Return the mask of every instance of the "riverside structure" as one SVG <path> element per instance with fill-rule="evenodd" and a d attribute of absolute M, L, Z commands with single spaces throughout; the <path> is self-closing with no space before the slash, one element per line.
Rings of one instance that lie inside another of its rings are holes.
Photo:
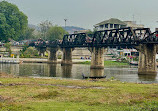
<path fill-rule="evenodd" d="M 71 65 L 72 63 L 72 51 L 76 48 L 84 47 L 88 47 L 89 51 L 92 53 L 91 66 L 92 69 L 103 69 L 104 67 L 104 53 L 106 48 L 109 47 L 113 48 L 117 47 L 124 48 L 134 48 L 138 50 L 140 54 L 139 57 L 138 74 L 157 74 L 156 59 L 156 54 L 158 51 L 158 39 L 157 35 L 158 31 L 152 33 L 149 28 L 145 28 L 133 29 L 130 27 L 126 28 L 114 29 L 109 30 L 97 31 L 93 34 L 89 34 L 85 33 L 74 34 L 64 35 L 63 40 L 50 42 L 47 44 L 43 41 L 34 45 L 42 52 L 43 52 L 48 49 L 50 53 L 48 59 L 50 63 L 57 63 L 56 51 L 57 52 L 60 48 L 63 52 L 63 56 L 61 64 L 64 65 Z"/>

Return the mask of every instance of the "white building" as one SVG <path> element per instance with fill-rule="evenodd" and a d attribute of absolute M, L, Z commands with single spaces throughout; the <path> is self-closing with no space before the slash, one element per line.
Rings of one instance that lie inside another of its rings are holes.
<path fill-rule="evenodd" d="M 115 29 L 122 28 L 126 27 L 127 24 L 120 20 L 115 18 L 111 18 L 111 19 L 103 21 L 95 25 L 94 26 L 96 30 L 104 30 Z"/>
<path fill-rule="evenodd" d="M 103 21 L 95 25 L 94 26 L 96 30 L 104 30 L 115 29 L 127 27 L 132 27 L 134 29 L 140 28 L 144 28 L 144 25 L 142 24 L 136 24 L 136 21 L 122 21 L 118 19 L 114 18 L 111 18 L 111 19 Z"/>

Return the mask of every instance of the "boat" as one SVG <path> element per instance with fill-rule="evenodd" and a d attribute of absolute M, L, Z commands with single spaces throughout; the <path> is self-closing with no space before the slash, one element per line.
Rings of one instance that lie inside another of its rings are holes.
<path fill-rule="evenodd" d="M 82 73 L 82 78 L 85 79 L 102 79 L 107 77 L 105 76 L 86 76 L 83 74 Z"/>

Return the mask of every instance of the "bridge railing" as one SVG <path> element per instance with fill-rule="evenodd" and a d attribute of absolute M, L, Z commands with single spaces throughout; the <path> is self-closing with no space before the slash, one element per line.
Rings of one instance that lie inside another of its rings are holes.
<path fill-rule="evenodd" d="M 136 39 L 135 35 L 132 29 L 130 28 L 120 28 L 122 29 L 117 29 L 107 30 L 99 31 L 95 32 L 92 43 L 96 45 L 98 44 L 107 46 L 110 45 L 114 45 L 118 44 L 117 45 L 121 43 L 126 43 L 130 42 L 130 44 L 132 39 Z"/>
<path fill-rule="evenodd" d="M 143 39 L 143 44 L 151 43 L 158 44 L 158 31 L 156 31 L 152 33 L 147 37 L 145 37 L 144 41 Z"/>
<path fill-rule="evenodd" d="M 91 44 L 92 40 L 92 39 L 89 35 L 91 34 L 82 33 L 78 33 L 80 34 L 76 34 L 64 35 L 64 36 L 61 46 L 62 47 L 67 46 L 71 47 L 69 46 L 74 47 L 78 46 L 82 47 L 86 47 Z"/>

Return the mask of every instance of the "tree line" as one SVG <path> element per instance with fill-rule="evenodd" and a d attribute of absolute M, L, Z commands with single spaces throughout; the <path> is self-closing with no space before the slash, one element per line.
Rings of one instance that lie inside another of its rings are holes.
<path fill-rule="evenodd" d="M 6 1 L 2 1 L 1 3 L 0 1 L 0 41 L 3 42 L 7 42 L 11 40 L 19 41 L 21 40 L 36 39 L 40 38 L 46 40 L 52 41 L 58 39 L 62 39 L 64 34 L 68 34 L 67 33 L 62 27 L 55 25 L 54 25 L 49 21 L 47 20 L 42 22 L 38 25 L 39 29 L 40 30 L 36 30 L 33 28 L 28 27 L 28 18 L 24 13 L 19 10 L 17 6 Z"/>

